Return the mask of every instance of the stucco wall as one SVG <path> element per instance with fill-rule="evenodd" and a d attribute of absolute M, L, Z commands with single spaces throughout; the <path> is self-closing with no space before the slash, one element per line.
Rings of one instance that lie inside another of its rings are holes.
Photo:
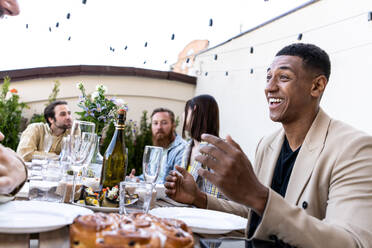
<path fill-rule="evenodd" d="M 341 0 L 323 0 L 309 5 L 275 21 L 197 56 L 194 70 L 198 72 L 196 94 L 207 93 L 214 95 L 219 103 L 221 114 L 221 135 L 231 134 L 240 143 L 251 159 L 254 158 L 255 148 L 260 138 L 280 127 L 269 119 L 267 105 L 263 90 L 266 82 L 266 71 L 277 51 L 286 45 L 297 42 L 298 34 L 303 33 L 301 42 L 316 44 L 329 53 L 332 65 L 331 77 L 322 100 L 321 105 L 326 112 L 336 119 L 340 119 L 360 129 L 372 134 L 372 115 L 370 109 L 370 95 L 372 88 L 370 73 L 372 66 L 372 22 L 368 20 L 368 11 L 372 11 L 372 1 L 357 0 L 353 1 Z M 251 46 L 253 47 L 253 55 L 250 51 Z M 217 54 L 217 61 L 213 58 Z"/>
<path fill-rule="evenodd" d="M 54 77 L 12 82 L 11 87 L 17 89 L 22 101 L 26 102 L 31 108 L 24 111 L 24 116 L 30 118 L 33 113 L 41 113 L 46 105 L 47 99 L 53 88 L 54 80 L 58 80 L 61 84 L 58 99 L 67 100 L 70 108 L 73 113 L 80 110 L 77 106 L 78 97 L 81 93 L 76 87 L 77 82 L 82 82 L 89 93 L 95 91 L 96 84 L 103 84 L 108 88 L 107 95 L 123 99 L 128 102 L 129 108 L 127 119 L 131 119 L 139 121 L 143 110 L 147 110 L 151 114 L 152 110 L 157 107 L 166 107 L 174 111 L 176 116 L 182 117 L 184 106 L 186 101 L 194 96 L 195 85 L 185 83 L 177 81 L 129 76 L 70 76 L 66 77 Z M 183 128 L 179 126 L 178 131 Z"/>

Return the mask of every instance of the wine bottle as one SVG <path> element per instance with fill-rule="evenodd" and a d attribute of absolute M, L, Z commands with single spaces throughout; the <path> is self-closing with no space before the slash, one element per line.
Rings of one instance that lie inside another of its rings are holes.
<path fill-rule="evenodd" d="M 126 161 L 126 149 L 124 131 L 126 115 L 126 111 L 121 108 L 118 112 L 118 120 L 115 126 L 115 131 L 111 141 L 105 153 L 104 152 L 102 171 L 101 170 L 100 188 L 101 190 L 107 188 L 111 189 L 117 185 L 119 185 L 121 181 L 124 181 L 125 179 L 127 167 Z"/>

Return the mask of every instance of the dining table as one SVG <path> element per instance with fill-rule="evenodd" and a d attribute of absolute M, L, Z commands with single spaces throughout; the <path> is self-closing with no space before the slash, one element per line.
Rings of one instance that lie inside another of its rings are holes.
<path fill-rule="evenodd" d="M 50 231 L 30 233 L 18 233 L 14 234 L 10 233 L 0 233 L 0 248 L 6 247 L 19 248 L 24 248 L 28 247 L 35 248 L 65 248 L 70 247 L 69 225 L 64 226 Z M 224 240 L 232 238 L 235 240 L 245 240 L 245 234 L 244 229 L 240 230 L 236 230 L 226 233 L 221 234 L 193 233 L 195 247 L 203 247 L 199 244 L 201 239 L 213 239 Z M 179 207 L 180 205 L 170 199 L 166 199 L 157 199 L 153 208 L 175 207 Z M 246 242 L 245 247 L 255 247 L 261 248 L 279 247 L 270 242 L 260 241 L 249 242 Z M 14 201 L 29 200 L 23 195 L 16 197 Z M 237 247 L 244 247 L 241 242 Z M 210 247 L 225 247 L 219 245 L 218 245 Z M 230 245 L 226 247 L 232 247 Z"/>

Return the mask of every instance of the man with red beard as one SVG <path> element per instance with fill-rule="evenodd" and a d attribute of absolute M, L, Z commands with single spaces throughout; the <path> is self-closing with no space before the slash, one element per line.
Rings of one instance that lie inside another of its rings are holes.
<path fill-rule="evenodd" d="M 173 170 L 175 165 L 180 165 L 181 163 L 182 156 L 186 146 L 186 143 L 175 131 L 176 126 L 174 113 L 170 110 L 165 108 L 157 108 L 152 112 L 151 117 L 152 142 L 154 146 L 158 146 L 164 148 L 162 163 L 159 175 L 157 179 L 156 183 L 163 184 L 167 175 Z M 134 179 L 135 169 L 131 171 L 130 177 Z M 143 179 L 143 174 L 139 178 Z"/>

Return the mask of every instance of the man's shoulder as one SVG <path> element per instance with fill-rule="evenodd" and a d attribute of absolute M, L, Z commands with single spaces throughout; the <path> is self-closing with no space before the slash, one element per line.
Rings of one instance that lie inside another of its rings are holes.
<path fill-rule="evenodd" d="M 344 122 L 339 120 L 331 119 L 330 125 L 329 125 L 327 138 L 333 140 L 335 140 L 335 142 L 342 142 L 339 144 L 343 144 L 345 145 L 350 142 L 356 140 L 368 140 L 372 142 L 372 136 L 363 131 L 356 128 Z"/>
<path fill-rule="evenodd" d="M 171 145 L 172 146 L 169 148 L 173 149 L 171 148 L 177 148 L 179 149 L 186 146 L 187 145 L 187 141 L 184 140 L 180 135 L 176 135 L 175 139 Z"/>
<path fill-rule="evenodd" d="M 48 124 L 41 122 L 37 122 L 35 123 L 31 123 L 26 127 L 35 128 L 43 128 Z"/>
<path fill-rule="evenodd" d="M 29 130 L 42 130 L 47 128 L 47 124 L 42 122 L 38 122 L 36 123 L 32 123 L 28 125 L 26 129 Z"/>

